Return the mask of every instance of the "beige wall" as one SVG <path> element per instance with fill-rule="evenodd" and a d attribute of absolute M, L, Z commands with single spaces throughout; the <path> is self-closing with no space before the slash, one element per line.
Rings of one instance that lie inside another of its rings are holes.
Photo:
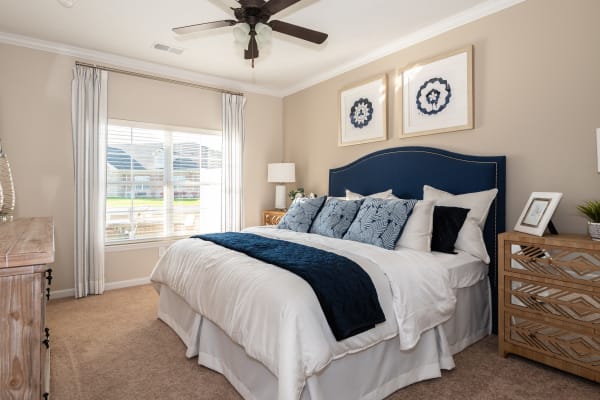
<path fill-rule="evenodd" d="M 70 113 L 70 88 L 74 58 L 13 46 L 0 44 L 0 137 L 11 162 L 16 188 L 16 216 L 53 216 L 55 221 L 56 258 L 53 286 L 56 290 L 73 288 L 73 222 L 74 192 Z M 221 128 L 221 97 L 218 93 L 117 74 L 109 74 L 109 117 L 198 128 L 217 129 Z M 262 209 L 270 204 L 272 187 L 266 182 L 266 163 L 282 159 L 283 146 L 282 135 L 282 99 L 248 93 L 246 107 L 246 137 L 244 185 L 245 189 L 245 226 L 259 224 Z M 107 283 L 147 277 L 158 257 L 158 248 L 106 253 L 106 279 Z"/>
<path fill-rule="evenodd" d="M 329 168 L 341 166 L 365 154 L 387 147 L 420 145 L 438 147 L 452 151 L 470 154 L 507 155 L 507 228 L 512 229 L 531 191 L 563 191 L 564 196 L 553 221 L 562 232 L 585 232 L 585 219 L 577 215 L 575 205 L 585 200 L 600 198 L 600 177 L 596 171 L 596 151 L 595 128 L 600 127 L 600 53 L 598 49 L 600 2 L 596 0 L 580 0 L 569 2 L 558 0 L 529 0 L 518 5 L 391 55 L 290 96 L 284 99 L 284 154 L 286 159 L 297 163 L 297 180 L 308 190 L 325 194 L 327 190 Z M 389 109 L 390 128 L 387 141 L 346 147 L 337 147 L 338 90 L 347 85 L 384 72 L 388 73 L 391 88 L 395 69 L 470 44 L 474 45 L 475 130 L 401 139 L 397 137 L 397 126 L 392 115 L 399 115 L 391 98 Z"/>

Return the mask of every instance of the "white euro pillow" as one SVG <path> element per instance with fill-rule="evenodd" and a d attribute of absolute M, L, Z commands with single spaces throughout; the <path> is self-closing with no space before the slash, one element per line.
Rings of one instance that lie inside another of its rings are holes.
<path fill-rule="evenodd" d="M 428 200 L 419 200 L 415 205 L 410 216 L 398 241 L 395 248 L 397 250 L 403 247 L 420 251 L 431 252 L 431 244 L 433 225 L 433 213 L 435 202 Z"/>
<path fill-rule="evenodd" d="M 362 199 L 366 197 L 382 199 L 389 199 L 396 198 L 392 193 L 392 189 L 389 189 L 385 191 L 371 194 L 367 196 L 357 193 L 351 191 L 347 189 L 346 190 L 346 200 L 358 200 Z"/>
<path fill-rule="evenodd" d="M 423 191 L 423 196 L 424 200 L 434 201 L 435 205 L 466 208 L 470 210 L 464 223 L 459 233 L 455 244 L 455 248 L 466 252 L 476 257 L 489 264 L 490 258 L 487 252 L 483 236 L 483 230 L 490 207 L 497 194 L 498 190 L 494 188 L 489 190 L 456 195 L 437 189 L 424 184 Z"/>

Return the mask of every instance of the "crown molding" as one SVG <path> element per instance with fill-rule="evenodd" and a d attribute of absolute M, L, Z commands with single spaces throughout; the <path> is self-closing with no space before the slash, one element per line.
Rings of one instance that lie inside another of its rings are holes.
<path fill-rule="evenodd" d="M 9 44 L 63 55 L 95 63 L 104 64 L 125 69 L 217 87 L 227 90 L 255 93 L 277 97 L 285 97 L 394 53 L 426 40 L 523 2 L 527 0 L 489 0 L 483 3 L 410 34 L 402 37 L 385 46 L 376 49 L 362 57 L 311 77 L 292 86 L 278 90 L 206 74 L 202 74 L 179 68 L 99 51 L 86 49 L 68 45 L 0 31 L 0 43 Z"/>
<path fill-rule="evenodd" d="M 176 79 L 182 80 L 232 91 L 248 92 L 278 97 L 282 97 L 282 92 L 263 87 L 211 75 L 198 73 L 183 69 L 104 52 L 82 48 L 65 44 L 0 31 L 0 43 L 18 46 L 72 57 L 84 61 L 146 73 Z"/>
<path fill-rule="evenodd" d="M 316 75 L 295 85 L 283 90 L 282 97 L 288 96 L 327 80 L 382 58 L 429 39 L 449 31 L 523 2 L 527 0 L 489 0 L 467 10 L 428 26 L 411 34 L 404 36 L 397 40 L 385 46 L 380 47 L 360 58 L 354 59 L 350 62 Z"/>

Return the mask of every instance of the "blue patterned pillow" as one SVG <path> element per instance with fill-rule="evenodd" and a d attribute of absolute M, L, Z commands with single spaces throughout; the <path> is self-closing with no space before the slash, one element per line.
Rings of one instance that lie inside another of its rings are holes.
<path fill-rule="evenodd" d="M 342 239 L 347 239 L 375 245 L 387 249 L 393 249 L 417 200 L 410 200 L 396 199 L 386 200 L 382 199 L 366 198 L 362 204 L 355 219 Z"/>
<path fill-rule="evenodd" d="M 304 233 L 308 232 L 314 219 L 321 208 L 326 198 L 325 196 L 324 196 L 313 199 L 307 198 L 299 198 L 294 201 L 280 222 L 277 227 L 280 229 L 286 229 Z"/>
<path fill-rule="evenodd" d="M 323 207 L 315 219 L 310 230 L 311 233 L 316 233 L 325 236 L 337 238 L 342 238 L 350 226 L 356 215 L 363 200 L 342 200 L 334 198 L 328 198 Z"/>

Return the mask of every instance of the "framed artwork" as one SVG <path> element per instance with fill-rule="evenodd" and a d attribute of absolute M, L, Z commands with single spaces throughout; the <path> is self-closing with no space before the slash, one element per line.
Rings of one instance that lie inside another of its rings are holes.
<path fill-rule="evenodd" d="M 402 120 L 400 136 L 404 138 L 416 136 L 469 129 L 473 129 L 473 114 L 472 45 L 428 60 L 422 61 L 403 71 L 402 76 L 402 94 L 401 98 L 402 110 Z"/>
<path fill-rule="evenodd" d="M 339 93 L 340 108 L 339 127 L 339 135 L 338 146 L 344 146 L 386 140 L 387 136 L 387 75 L 384 74 L 379 76 L 343 89 Z"/>
<path fill-rule="evenodd" d="M 533 192 L 528 200 L 514 229 L 521 232 L 532 234 L 538 236 L 543 236 L 552 216 L 554 213 L 562 197 L 562 193 L 552 192 Z"/>

